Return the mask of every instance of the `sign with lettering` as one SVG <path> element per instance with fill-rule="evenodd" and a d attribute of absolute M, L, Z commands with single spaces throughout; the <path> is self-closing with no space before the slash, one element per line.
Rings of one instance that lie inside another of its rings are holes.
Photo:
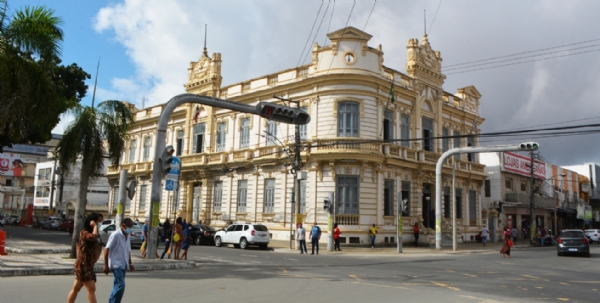
<path fill-rule="evenodd" d="M 503 152 L 503 171 L 510 172 L 526 176 L 530 176 L 531 174 L 530 163 L 531 165 L 531 159 L 514 153 L 508 152 Z M 546 177 L 546 167 L 545 163 L 534 159 L 534 167 L 533 172 L 535 178 L 544 180 Z"/>

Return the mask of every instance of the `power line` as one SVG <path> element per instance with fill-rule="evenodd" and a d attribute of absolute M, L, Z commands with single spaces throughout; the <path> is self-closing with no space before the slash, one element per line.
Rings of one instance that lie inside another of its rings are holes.
<path fill-rule="evenodd" d="M 467 64 L 464 66 L 451 67 L 451 68 L 445 67 L 447 68 L 443 70 L 445 71 L 449 71 L 463 69 L 474 68 L 472 67 L 482 66 L 501 63 L 530 58 L 533 58 L 552 54 L 564 52 L 595 47 L 600 46 L 600 44 L 592 44 L 594 45 L 590 45 L 581 47 L 556 51 L 549 52 L 540 54 L 525 56 L 502 60 L 498 61 L 489 62 L 476 64 Z"/>
<path fill-rule="evenodd" d="M 323 0 L 317 14 L 313 23 L 313 25 L 305 43 L 305 46 L 304 46 L 300 56 L 298 62 L 296 66 L 299 66 L 302 58 L 306 49 L 307 45 L 310 40 L 310 36 L 311 37 L 319 15 L 323 5 Z"/>
<path fill-rule="evenodd" d="M 431 31 L 433 25 L 437 16 L 437 14 L 442 3 L 442 0 L 440 0 L 439 4 L 437 8 L 433 19 L 430 25 L 429 32 L 426 32 L 426 34 L 429 34 Z"/>
<path fill-rule="evenodd" d="M 594 52 L 600 51 L 600 49 L 596 49 L 598 50 L 593 50 L 580 52 L 558 56 L 556 56 L 544 58 L 532 60 L 501 65 L 483 68 L 474 69 L 470 70 L 456 72 L 445 74 L 448 75 L 459 74 L 476 71 L 503 67 L 521 64 L 534 62 L 541 61 L 558 58 L 565 57 Z"/>
<path fill-rule="evenodd" d="M 316 40 L 317 36 L 322 25 L 327 12 L 331 2 L 330 0 L 322 17 L 321 22 L 320 22 L 314 37 L 310 45 L 312 45 L 313 45 L 315 40 Z M 310 51 L 310 46 L 306 53 L 304 58 L 305 59 L 300 62 L 306 62 L 306 60 L 308 56 L 311 52 Z"/>
<path fill-rule="evenodd" d="M 600 39 L 591 39 L 593 40 L 588 40 L 574 43 L 566 44 L 552 47 L 541 49 L 528 51 L 517 53 L 501 56 L 493 57 L 491 58 L 465 62 L 456 64 L 447 65 L 446 68 L 462 65 L 481 62 L 489 61 L 497 59 L 526 54 L 536 52 L 544 51 L 563 47 L 575 45 L 584 44 L 597 41 L 600 41 Z"/>

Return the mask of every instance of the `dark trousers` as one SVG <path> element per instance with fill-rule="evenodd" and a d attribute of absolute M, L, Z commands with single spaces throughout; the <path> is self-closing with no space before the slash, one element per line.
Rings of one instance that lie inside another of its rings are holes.
<path fill-rule="evenodd" d="M 418 247 L 418 244 L 419 234 L 414 234 L 415 240 L 415 246 Z"/>
<path fill-rule="evenodd" d="M 299 244 L 301 252 L 302 253 L 307 253 L 306 241 L 304 240 L 299 240 Z"/>
<path fill-rule="evenodd" d="M 338 238 L 339 239 L 334 239 L 335 242 L 333 243 L 335 243 L 334 248 L 334 250 L 341 250 L 340 247 L 340 239 Z"/>
<path fill-rule="evenodd" d="M 170 241 L 166 241 L 165 242 L 164 241 L 165 247 L 160 259 L 163 259 L 165 255 L 168 250 L 170 245 Z"/>
<path fill-rule="evenodd" d="M 318 255 L 319 251 L 319 241 L 318 243 L 319 239 L 317 238 L 313 238 L 311 239 L 312 247 L 312 254 L 316 253 L 315 252 L 315 248 L 316 248 L 316 252 Z"/>

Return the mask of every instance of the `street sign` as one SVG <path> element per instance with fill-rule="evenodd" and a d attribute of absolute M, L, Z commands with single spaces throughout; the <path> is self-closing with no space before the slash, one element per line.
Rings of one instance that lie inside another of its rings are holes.
<path fill-rule="evenodd" d="M 167 175 L 165 177 L 165 190 L 170 191 L 171 191 L 175 190 L 177 186 L 176 183 L 178 183 L 181 166 L 181 162 L 179 158 L 175 157 L 173 157 L 173 159 L 171 163 L 171 169 Z"/>

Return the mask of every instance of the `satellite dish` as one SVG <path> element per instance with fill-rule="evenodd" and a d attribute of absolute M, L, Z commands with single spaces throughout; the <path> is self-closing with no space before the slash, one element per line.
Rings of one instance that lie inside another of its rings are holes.
<path fill-rule="evenodd" d="M 134 179 L 133 182 L 132 180 L 127 188 L 127 191 L 128 197 L 130 200 L 134 198 L 136 191 L 136 187 L 137 183 Z"/>

